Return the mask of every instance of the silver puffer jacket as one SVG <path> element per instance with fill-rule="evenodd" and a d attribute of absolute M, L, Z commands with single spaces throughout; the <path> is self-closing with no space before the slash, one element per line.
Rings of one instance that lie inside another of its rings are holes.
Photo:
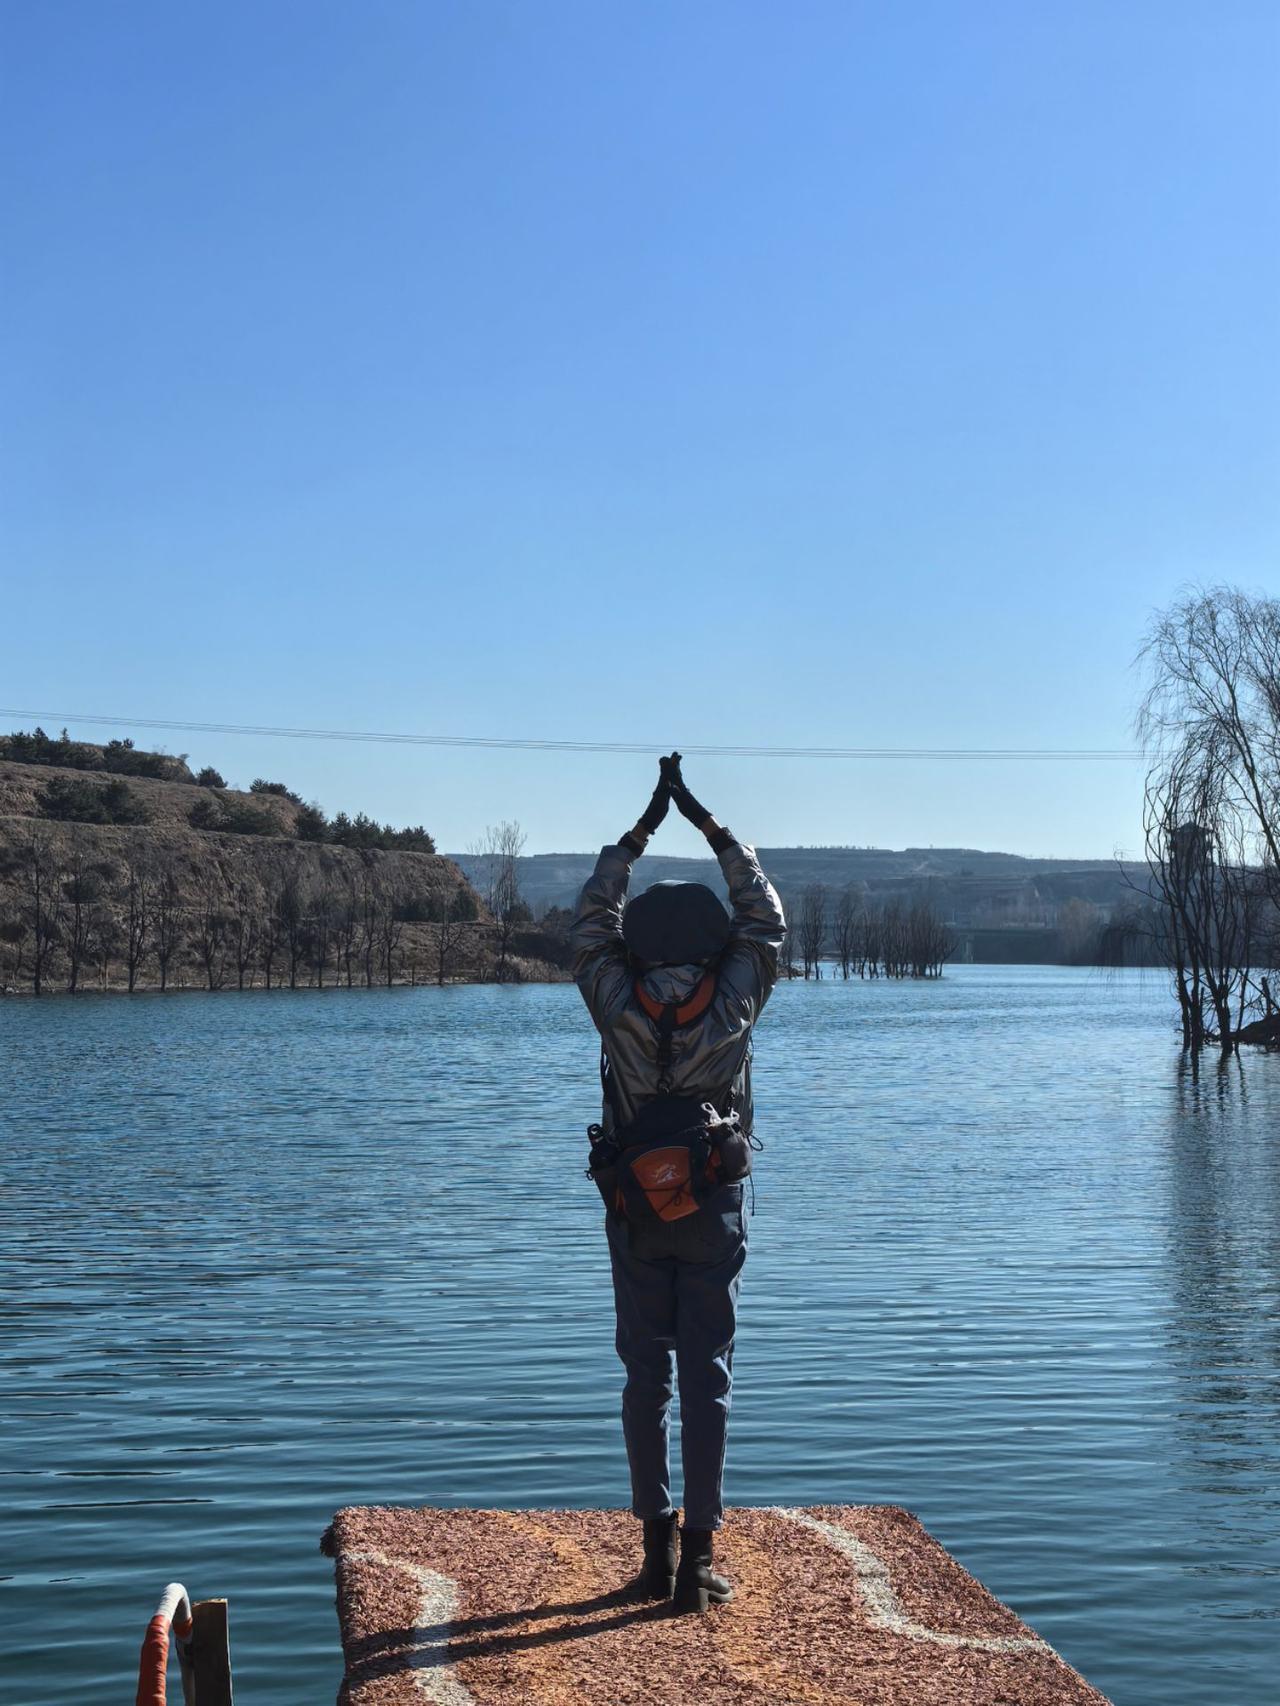
<path fill-rule="evenodd" d="M 732 1108 L 749 1134 L 753 1118 L 750 1065 L 752 1027 L 777 979 L 779 950 L 787 929 L 779 897 L 765 876 L 751 847 L 732 842 L 717 856 L 728 885 L 732 910 L 731 936 L 719 960 L 714 998 L 701 1017 L 675 1030 L 672 1040 L 671 1094 L 714 1099 L 726 1112 Z M 658 1028 L 637 999 L 632 968 L 620 929 L 633 858 L 624 846 L 604 846 L 593 874 L 580 893 L 570 934 L 575 979 L 604 1044 L 623 1123 L 630 1122 L 638 1108 L 658 1094 Z M 657 967 L 642 973 L 642 984 L 650 997 L 663 1004 L 686 1002 L 706 970 L 693 964 Z M 607 1132 L 614 1126 L 613 1109 L 606 1098 L 602 1123 Z"/>

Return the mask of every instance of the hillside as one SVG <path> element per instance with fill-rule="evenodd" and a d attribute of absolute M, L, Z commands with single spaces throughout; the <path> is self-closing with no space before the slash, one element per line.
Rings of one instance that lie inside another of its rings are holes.
<path fill-rule="evenodd" d="M 148 814 L 148 830 L 190 831 L 190 814 L 195 806 L 215 799 L 269 816 L 276 835 L 293 837 L 300 804 L 286 796 L 199 787 L 189 782 L 129 775 L 123 779 L 131 795 L 135 796 Z M 15 763 L 0 756 L 0 821 L 19 818 L 32 820 L 41 816 L 40 801 L 51 781 L 97 787 L 107 785 L 116 778 L 109 772 L 92 772 L 55 765 Z"/>
<path fill-rule="evenodd" d="M 292 795 L 199 786 L 189 773 L 158 777 L 0 759 L 0 989 L 120 988 L 133 981 L 135 988 L 394 983 L 493 976 L 495 924 L 456 863 L 435 853 L 299 839 L 300 828 L 314 831 L 317 814 Z M 501 974 L 512 977 L 559 975 L 536 957 L 541 943 L 527 934 L 512 941 Z M 105 810 L 142 821 L 90 822 L 48 818 L 51 799 L 78 812 Z M 245 822 L 253 833 L 195 828 L 196 819 Z M 101 807 L 102 790 L 112 790 L 111 804 Z"/>

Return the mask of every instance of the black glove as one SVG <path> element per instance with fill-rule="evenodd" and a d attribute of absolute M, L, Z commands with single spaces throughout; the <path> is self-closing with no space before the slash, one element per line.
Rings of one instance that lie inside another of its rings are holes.
<path fill-rule="evenodd" d="M 680 768 L 681 756 L 678 752 L 661 760 L 660 765 L 669 788 L 671 797 L 681 815 L 698 828 L 712 815 L 692 794 L 684 782 Z"/>
<path fill-rule="evenodd" d="M 667 768 L 669 760 L 663 758 L 660 762 L 660 780 L 644 812 L 633 828 L 622 835 L 619 843 L 636 858 L 643 854 L 645 844 L 667 816 L 671 797 Z"/>
<path fill-rule="evenodd" d="M 651 836 L 664 820 L 667 814 L 671 797 L 667 776 L 663 773 L 648 805 L 637 823 Z M 660 761 L 660 765 L 665 765 L 668 761 L 664 759 Z"/>

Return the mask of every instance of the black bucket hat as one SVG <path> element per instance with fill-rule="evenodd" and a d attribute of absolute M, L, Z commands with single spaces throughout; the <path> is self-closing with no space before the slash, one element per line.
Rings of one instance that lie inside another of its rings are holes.
<path fill-rule="evenodd" d="M 677 965 L 709 961 L 723 949 L 729 937 L 730 921 L 723 905 L 711 887 L 697 882 L 663 881 L 651 886 L 628 903 L 623 914 L 622 933 L 627 947 L 635 957 L 653 964 Z"/>

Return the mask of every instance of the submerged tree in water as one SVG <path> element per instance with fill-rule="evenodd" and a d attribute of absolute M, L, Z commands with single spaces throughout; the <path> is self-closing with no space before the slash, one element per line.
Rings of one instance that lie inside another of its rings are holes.
<path fill-rule="evenodd" d="M 896 896 L 878 905 L 867 905 L 851 884 L 838 894 L 834 908 L 829 910 L 827 892 L 823 884 L 814 882 L 803 891 L 782 951 L 782 966 L 789 976 L 795 976 L 797 951 L 804 978 L 820 976 L 823 953 L 831 952 L 844 980 L 855 974 L 860 978 L 937 978 L 957 950 L 957 938 L 932 900 L 921 896 L 908 905 Z"/>
<path fill-rule="evenodd" d="M 1190 594 L 1156 618 L 1142 653 L 1150 678 L 1136 726 L 1150 760 L 1144 795 L 1144 839 L 1156 908 L 1145 921 L 1170 969 L 1180 1008 L 1184 1046 L 1195 1051 L 1210 1040 L 1229 1051 L 1249 1017 L 1271 1013 L 1267 975 L 1280 959 L 1280 602 L 1221 587 Z"/>

